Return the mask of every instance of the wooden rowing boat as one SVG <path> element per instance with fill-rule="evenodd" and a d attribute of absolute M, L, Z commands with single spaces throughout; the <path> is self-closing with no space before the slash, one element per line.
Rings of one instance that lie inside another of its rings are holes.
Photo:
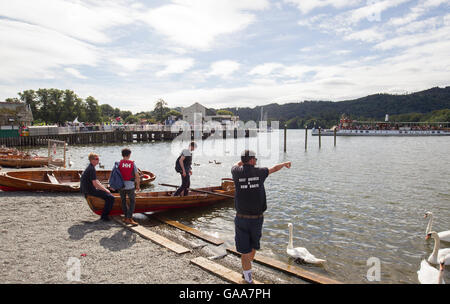
<path fill-rule="evenodd" d="M 51 159 L 50 162 L 48 157 L 35 156 L 35 157 L 20 155 L 13 155 L 9 154 L 7 155 L 0 155 L 0 166 L 7 167 L 19 168 L 42 167 L 50 164 L 61 167 L 64 166 L 64 159 Z"/>
<path fill-rule="evenodd" d="M 81 170 L 29 170 L 27 171 L 22 171 L 0 172 L 0 190 L 7 191 L 44 191 L 67 192 L 80 192 L 80 178 L 83 171 Z M 152 173 L 148 171 L 140 171 L 142 172 L 140 181 L 141 187 L 147 186 L 156 179 L 156 176 Z M 111 170 L 96 170 L 97 179 L 106 186 L 108 183 Z"/>
<path fill-rule="evenodd" d="M 205 192 L 189 191 L 188 196 L 171 196 L 175 191 L 145 192 L 140 192 L 136 193 L 136 203 L 134 213 L 140 213 L 165 210 L 176 208 L 184 208 L 195 207 L 213 204 L 231 199 L 229 197 L 221 196 L 213 194 L 211 193 L 223 194 L 233 196 L 234 194 L 234 183 L 228 179 L 222 179 L 222 183 L 221 186 L 194 189 Z M 102 213 L 105 203 L 103 199 L 88 195 L 86 195 L 86 201 L 93 212 L 99 215 Z M 115 201 L 110 215 L 116 215 L 123 214 L 121 204 L 120 194 L 113 194 L 115 198 Z"/>

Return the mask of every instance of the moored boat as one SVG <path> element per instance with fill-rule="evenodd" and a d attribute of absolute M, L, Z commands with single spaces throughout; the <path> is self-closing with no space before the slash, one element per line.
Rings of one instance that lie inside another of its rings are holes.
<path fill-rule="evenodd" d="M 331 129 L 323 129 L 313 128 L 311 133 L 314 137 L 319 135 L 324 136 L 404 136 L 450 136 L 450 122 L 401 122 L 389 121 L 389 115 L 386 114 L 386 118 L 385 121 L 361 121 L 353 120 L 344 115 L 342 117 L 339 124 Z"/>
<path fill-rule="evenodd" d="M 143 192 L 136 193 L 136 203 L 134 213 L 140 213 L 178 208 L 189 208 L 213 204 L 225 201 L 231 199 L 234 195 L 234 182 L 229 179 L 222 179 L 222 183 L 220 186 L 191 189 L 187 196 L 171 196 L 176 191 Z M 99 215 L 102 213 L 105 202 L 103 199 L 87 195 L 86 200 L 89 206 L 93 212 Z M 121 200 L 119 194 L 113 194 L 115 198 L 115 201 L 110 215 L 115 215 L 122 214 Z"/>
<path fill-rule="evenodd" d="M 18 171 L 0 172 L 0 190 L 7 191 L 43 191 L 66 192 L 80 192 L 80 178 L 83 171 L 81 170 L 28 170 L 26 171 Z M 148 171 L 141 171 L 141 178 L 140 183 L 142 188 L 146 186 L 156 179 L 156 175 Z M 108 184 L 108 182 L 111 170 L 96 170 L 97 179 L 104 184 Z"/>
<path fill-rule="evenodd" d="M 50 162 L 48 157 L 41 157 L 39 156 L 31 157 L 20 155 L 0 155 L 0 166 L 5 167 L 18 168 L 22 168 L 41 167 L 49 165 L 49 164 L 60 167 L 64 166 L 64 160 L 60 159 L 50 159 Z"/>

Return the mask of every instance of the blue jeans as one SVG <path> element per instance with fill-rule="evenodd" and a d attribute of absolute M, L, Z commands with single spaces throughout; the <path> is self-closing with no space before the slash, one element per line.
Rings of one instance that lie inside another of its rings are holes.
<path fill-rule="evenodd" d="M 120 190 L 120 194 L 122 205 L 122 209 L 124 214 L 126 218 L 131 218 L 135 208 L 135 189 L 133 188 L 134 189 L 124 190 Z M 130 202 L 130 204 L 129 209 L 126 203 L 126 196 L 128 195 Z"/>

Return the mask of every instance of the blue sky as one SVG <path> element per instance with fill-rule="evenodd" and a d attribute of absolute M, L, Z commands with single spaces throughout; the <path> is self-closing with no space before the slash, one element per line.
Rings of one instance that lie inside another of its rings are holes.
<path fill-rule="evenodd" d="M 450 0 L 181 0 L 164 1 L 106 0 L 0 0 L 0 99 L 17 96 L 17 92 L 29 89 L 47 88 L 72 89 L 81 97 L 93 96 L 103 103 L 134 112 L 152 110 L 157 99 L 162 98 L 172 107 L 190 105 L 196 101 L 213 108 L 263 105 L 274 102 L 282 103 L 309 100 L 345 100 L 383 92 L 402 94 L 434 87 L 450 85 Z"/>

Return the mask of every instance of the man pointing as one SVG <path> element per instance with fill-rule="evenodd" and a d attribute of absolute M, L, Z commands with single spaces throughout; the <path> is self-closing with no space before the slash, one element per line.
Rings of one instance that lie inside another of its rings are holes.
<path fill-rule="evenodd" d="M 263 168 L 255 167 L 257 160 L 255 152 L 248 150 L 244 150 L 241 155 L 241 161 L 234 165 L 231 170 L 232 175 L 235 186 L 235 207 L 236 211 L 235 224 L 235 241 L 237 251 L 241 253 L 241 259 L 244 278 L 247 283 L 253 283 L 251 267 L 251 263 L 254 258 L 256 251 L 260 249 L 260 239 L 262 235 L 263 217 L 263 213 L 267 208 L 264 184 L 265 179 L 271 174 L 278 171 L 284 167 L 291 168 L 291 162 L 280 163 L 270 168 Z"/>

